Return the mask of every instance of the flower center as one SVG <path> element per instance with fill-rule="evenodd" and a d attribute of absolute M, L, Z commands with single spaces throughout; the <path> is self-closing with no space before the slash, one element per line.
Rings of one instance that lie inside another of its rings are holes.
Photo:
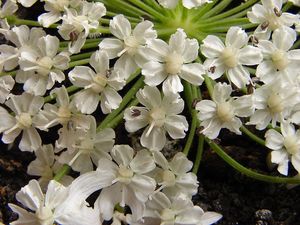
<path fill-rule="evenodd" d="M 168 170 L 164 170 L 162 173 L 162 177 L 163 183 L 164 184 L 168 187 L 170 186 L 174 186 L 176 182 L 176 178 L 173 172 L 172 172 Z"/>
<path fill-rule="evenodd" d="M 37 60 L 37 65 L 38 63 L 39 67 L 37 71 L 40 74 L 44 75 L 48 75 L 53 65 L 53 61 L 50 57 L 46 56 L 45 57 L 41 57 L 43 58 Z"/>
<path fill-rule="evenodd" d="M 282 102 L 282 98 L 278 95 L 280 94 L 273 94 L 271 95 L 270 95 L 267 101 L 267 104 L 269 108 L 272 113 L 278 113 L 283 111 L 284 107 Z"/>
<path fill-rule="evenodd" d="M 271 56 L 271 58 L 276 69 L 280 71 L 284 70 L 287 66 L 288 66 L 289 62 L 286 52 L 280 50 L 276 50 Z"/>
<path fill-rule="evenodd" d="M 175 219 L 175 213 L 173 212 L 174 211 L 168 208 L 165 209 L 163 209 L 160 214 L 160 219 L 161 217 L 162 223 L 160 224 L 166 224 L 164 223 L 165 221 L 167 225 L 168 224 L 173 224 Z"/>
<path fill-rule="evenodd" d="M 131 182 L 131 178 L 132 178 L 134 174 L 132 170 L 123 165 L 120 165 L 119 168 L 118 172 L 119 176 L 119 181 L 123 183 L 128 184 Z"/>
<path fill-rule="evenodd" d="M 165 68 L 166 72 L 170 75 L 174 75 L 180 73 L 182 65 L 184 64 L 182 56 L 178 54 L 175 52 L 174 52 L 170 54 L 165 58 L 166 65 L 165 63 Z"/>
<path fill-rule="evenodd" d="M 164 110 L 161 108 L 153 108 L 150 112 L 150 123 L 151 123 L 155 124 L 153 125 L 157 127 L 162 127 L 164 125 L 165 121 L 166 114 Z"/>
<path fill-rule="evenodd" d="M 65 123 L 68 122 L 71 116 L 71 112 L 68 107 L 69 106 L 61 106 L 58 111 L 58 113 L 57 113 L 61 123 Z"/>
<path fill-rule="evenodd" d="M 299 148 L 297 141 L 297 137 L 295 135 L 291 135 L 284 138 L 284 145 L 288 153 L 292 155 L 296 154 L 298 152 Z"/>
<path fill-rule="evenodd" d="M 97 93 L 101 93 L 103 91 L 107 84 L 107 80 L 106 76 L 100 75 L 102 74 L 97 74 L 93 79 L 92 90 Z"/>
<path fill-rule="evenodd" d="M 139 42 L 137 40 L 134 36 L 130 36 L 124 39 L 125 46 L 125 50 L 126 49 L 128 54 L 131 56 L 135 55 L 137 50 L 139 46 Z"/>
<path fill-rule="evenodd" d="M 16 116 L 17 122 L 19 128 L 24 129 L 29 128 L 32 124 L 32 119 L 30 114 L 28 113 L 21 113 L 20 115 Z"/>
<path fill-rule="evenodd" d="M 44 206 L 40 208 L 36 211 L 36 214 L 40 222 L 40 224 L 48 225 L 52 225 L 54 222 L 53 213 L 51 209 L 47 207 L 44 207 Z"/>
<path fill-rule="evenodd" d="M 236 52 L 233 48 L 229 47 L 226 47 L 222 52 L 220 56 L 220 57 L 223 61 L 226 66 L 230 68 L 236 67 L 238 63 L 237 57 L 236 56 Z"/>
<path fill-rule="evenodd" d="M 222 102 L 224 103 L 219 103 L 217 106 L 217 115 L 219 119 L 223 122 L 228 122 L 232 120 L 234 116 L 234 111 L 232 105 L 228 102 Z"/>

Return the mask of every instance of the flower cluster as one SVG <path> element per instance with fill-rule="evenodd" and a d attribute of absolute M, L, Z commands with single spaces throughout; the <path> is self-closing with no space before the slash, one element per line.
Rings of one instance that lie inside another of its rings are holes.
<path fill-rule="evenodd" d="M 271 162 L 277 164 L 280 174 L 288 175 L 289 160 L 297 172 L 300 173 L 300 147 L 298 126 L 300 122 L 300 55 L 298 35 L 300 20 L 300 15 L 282 11 L 293 6 L 276 0 L 248 1 L 236 7 L 237 18 L 232 17 L 231 11 L 221 13 L 232 2 L 227 0 L 221 3 L 208 0 L 167 0 L 127 1 L 43 0 L 44 12 L 35 21 L 19 19 L 16 15 L 19 6 L 28 7 L 39 4 L 37 0 L 6 0 L 0 10 L 1 32 L 8 42 L 0 45 L 0 130 L 2 142 L 8 144 L 15 143 L 20 134 L 19 150 L 33 152 L 37 158 L 28 165 L 28 173 L 39 178 L 32 180 L 16 194 L 16 198 L 28 211 L 14 204 L 9 204 L 10 208 L 19 215 L 18 219 L 10 224 L 46 225 L 56 223 L 64 225 L 101 224 L 111 220 L 113 224 L 179 224 L 208 225 L 216 222 L 223 216 L 215 212 L 205 212 L 191 201 L 198 189 L 197 166 L 187 158 L 198 126 L 199 134 L 209 145 L 225 129 L 240 136 L 246 130 L 244 124 L 265 132 L 265 146 L 271 149 Z M 171 158 L 164 156 L 163 149 L 171 139 L 184 144 L 184 152 L 178 152 Z M 138 138 L 140 145 L 133 146 L 128 140 L 120 140 L 120 132 L 114 129 L 124 120 L 123 130 Z M 43 138 L 44 132 L 49 132 L 53 138 L 52 144 Z M 71 170 L 78 172 L 76 177 L 66 175 Z M 255 139 L 260 139 L 247 130 L 246 134 Z M 297 5 L 299 1 L 290 1 Z"/>

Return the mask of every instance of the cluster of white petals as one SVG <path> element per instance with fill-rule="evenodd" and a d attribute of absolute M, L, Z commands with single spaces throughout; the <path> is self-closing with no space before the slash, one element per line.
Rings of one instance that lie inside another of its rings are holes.
<path fill-rule="evenodd" d="M 299 47 L 300 14 L 288 12 L 289 7 L 300 6 L 300 1 L 266 0 L 246 2 L 242 4 L 249 7 L 236 17 L 231 13 L 228 18 L 221 11 L 232 1 L 190 0 L 125 1 L 45 0 L 0 0 L 0 33 L 7 41 L 0 45 L 0 130 L 2 142 L 6 144 L 18 143 L 20 150 L 32 152 L 36 157 L 28 166 L 27 173 L 38 178 L 31 181 L 17 193 L 16 198 L 24 208 L 11 203 L 9 207 L 20 216 L 11 225 L 77 225 L 106 224 L 109 220 L 114 225 L 128 224 L 135 225 L 209 225 L 217 222 L 223 216 L 216 212 L 204 212 L 201 207 L 194 205 L 192 198 L 198 191 L 199 184 L 193 163 L 188 157 L 188 150 L 192 149 L 193 135 L 198 134 L 210 145 L 225 129 L 240 136 L 248 125 L 264 134 L 266 147 L 270 149 L 270 161 L 277 165 L 278 172 L 286 176 L 290 170 L 289 163 L 300 174 L 300 53 Z M 39 15 L 37 21 L 21 20 L 17 15 L 18 7 L 32 7 L 35 3 L 44 5 L 44 13 Z M 173 158 L 163 155 L 170 140 L 181 146 L 181 142 L 187 142 L 183 152 L 174 151 Z M 211 9 L 213 16 L 207 16 L 204 11 Z M 136 138 L 137 143 L 131 143 L 130 137 Z M 73 171 L 70 176 L 66 175 L 68 169 Z"/>

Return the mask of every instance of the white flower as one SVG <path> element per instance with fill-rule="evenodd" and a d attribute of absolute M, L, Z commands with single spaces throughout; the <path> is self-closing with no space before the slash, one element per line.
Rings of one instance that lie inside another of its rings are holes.
<path fill-rule="evenodd" d="M 70 131 L 70 132 L 74 130 L 79 129 L 87 130 L 90 125 L 90 116 L 83 115 L 77 111 L 73 104 L 71 104 L 67 90 L 64 85 L 63 87 L 53 89 L 50 93 L 52 95 L 56 95 L 56 105 L 46 103 L 43 108 L 36 117 L 35 120 L 38 128 L 42 130 L 47 130 L 52 127 L 60 123 L 63 127 L 68 129 L 61 129 L 60 135 L 67 135 L 64 131 Z"/>
<path fill-rule="evenodd" d="M 206 3 L 209 3 L 213 1 L 209 0 L 183 0 L 182 2 L 183 6 L 189 9 L 196 7 L 198 7 Z M 178 0 L 158 0 L 159 4 L 161 4 L 163 7 L 171 9 L 175 8 L 178 3 Z"/>
<path fill-rule="evenodd" d="M 123 98 L 116 92 L 122 89 L 125 84 L 124 78 L 119 75 L 119 71 L 111 71 L 109 68 L 109 59 L 107 53 L 103 51 L 97 51 L 90 57 L 90 65 L 94 68 L 95 72 L 90 68 L 86 66 L 76 66 L 69 74 L 70 81 L 76 86 L 81 87 L 85 89 L 76 93 L 73 100 L 76 107 L 83 113 L 89 114 L 93 113 L 96 109 L 100 100 L 102 112 L 106 114 L 117 108 L 121 102 Z"/>
<path fill-rule="evenodd" d="M 81 0 L 42 0 L 45 2 L 44 9 L 49 12 L 41 14 L 38 18 L 39 23 L 43 25 L 44 27 L 48 27 L 61 19 L 61 13 L 65 11 L 65 8 L 72 7 L 72 8 L 76 8 L 81 2 Z"/>
<path fill-rule="evenodd" d="M 242 65 L 246 65 L 250 66 L 259 64 L 262 61 L 263 57 L 260 49 L 249 45 L 247 45 L 249 38 L 246 32 L 239 27 L 231 27 L 228 31 L 226 35 L 225 46 L 223 43 L 218 37 L 213 35 L 209 35 L 203 40 L 203 44 L 201 46 L 201 51 L 203 55 L 207 57 L 206 62 L 205 60 L 204 65 L 208 70 L 208 74 L 212 79 L 216 79 L 222 76 L 226 72 L 228 80 L 234 84 L 239 88 L 243 87 L 251 82 L 250 72 Z"/>
<path fill-rule="evenodd" d="M 9 96 L 10 92 L 13 88 L 15 83 L 14 79 L 9 75 L 5 76 L 0 77 L 0 103 L 3 104 Z"/>
<path fill-rule="evenodd" d="M 149 21 L 143 21 L 137 24 L 135 28 L 132 31 L 131 25 L 127 18 L 124 17 L 124 15 L 116 15 L 110 22 L 110 30 L 113 35 L 118 38 L 105 38 L 99 45 L 100 50 L 106 51 L 110 59 L 120 57 L 115 64 L 115 69 L 122 69 L 122 72 L 126 79 L 134 72 L 135 72 L 137 68 L 142 66 L 146 61 L 142 54 L 141 55 L 141 50 L 149 40 L 151 40 L 157 37 L 156 31 L 152 29 L 154 25 Z"/>
<path fill-rule="evenodd" d="M 224 83 L 217 83 L 214 87 L 212 98 L 213 101 L 209 100 L 203 100 L 197 103 L 196 108 L 199 112 L 198 117 L 201 122 L 200 126 L 203 126 L 203 130 L 201 132 L 210 139 L 214 139 L 218 137 L 219 133 L 222 128 L 226 128 L 233 132 L 237 134 L 241 134 L 240 128 L 242 125 L 242 121 L 237 117 L 246 117 L 250 116 L 253 112 L 253 103 L 252 96 L 248 95 L 243 96 L 234 98 L 230 96 L 232 91 L 231 86 Z"/>
<path fill-rule="evenodd" d="M 54 36 L 48 35 L 40 38 L 37 43 L 37 48 L 32 51 L 24 51 L 21 53 L 19 62 L 21 70 L 25 71 L 17 74 L 16 80 L 21 83 L 24 83 L 24 90 L 35 95 L 44 95 L 47 90 L 51 89 L 56 81 L 60 83 L 66 78 L 62 70 L 68 69 L 68 64 L 70 60 L 69 56 L 65 53 L 61 52 L 62 53 L 57 54 L 59 47 L 59 39 Z"/>
<path fill-rule="evenodd" d="M 84 44 L 87 37 L 91 29 L 97 29 L 99 25 L 99 19 L 106 14 L 106 9 L 103 3 L 97 2 L 92 2 L 82 1 L 79 7 L 75 8 L 65 8 L 65 13 L 62 18 L 62 25 L 58 26 L 58 31 L 64 40 L 70 40 L 73 42 L 69 43 L 69 51 L 73 54 L 79 52 L 81 48 Z"/>
<path fill-rule="evenodd" d="M 260 78 L 264 83 L 268 83 L 273 82 L 276 78 L 278 82 L 287 82 L 291 85 L 295 84 L 295 81 L 299 75 L 300 51 L 299 49 L 289 50 L 293 45 L 297 38 L 297 34 L 293 29 L 286 27 L 274 30 L 272 37 L 272 42 L 267 40 L 259 40 L 258 46 L 262 51 L 265 60 L 257 66 L 256 76 Z"/>
<path fill-rule="evenodd" d="M 4 70 L 8 71 L 12 70 L 18 66 L 19 66 L 19 59 L 22 52 L 30 52 L 35 50 L 38 39 L 46 35 L 44 31 L 40 28 L 31 28 L 30 30 L 28 26 L 23 25 L 18 27 L 14 27 L 10 30 L 11 29 L 1 29 L 0 32 L 6 36 L 4 37 L 15 45 L 15 47 L 8 45 L 0 45 L 0 53 L 1 51 L 0 60 L 0 71 Z M 19 83 L 18 79 L 15 80 Z"/>
<path fill-rule="evenodd" d="M 22 138 L 20 142 L 19 147 L 22 151 L 34 151 L 38 149 L 41 145 L 41 140 L 40 136 L 35 128 L 34 117 L 38 112 L 42 106 L 44 102 L 43 98 L 34 96 L 27 93 L 23 93 L 22 95 L 17 96 L 13 95 L 6 101 L 5 105 L 10 108 L 14 112 L 14 116 L 8 113 L 4 108 L 0 106 L 0 118 L 1 116 L 0 125 L 0 133 L 4 132 L 3 133 L 2 140 L 5 143 L 12 143 L 19 134 L 23 131 Z"/>
<path fill-rule="evenodd" d="M 35 151 L 36 159 L 29 164 L 27 169 L 27 173 L 30 175 L 35 176 L 40 176 L 39 180 L 38 180 L 42 190 L 46 190 L 49 183 L 53 178 L 55 174 L 62 165 L 55 161 L 55 158 L 53 146 L 50 144 L 48 145 L 44 145 Z M 59 182 L 66 186 L 68 185 L 72 182 L 73 178 L 69 176 L 64 176 Z"/>
<path fill-rule="evenodd" d="M 260 39 L 269 39 L 271 32 L 277 29 L 285 26 L 289 27 L 296 23 L 299 20 L 300 16 L 295 14 L 285 12 L 281 12 L 282 5 L 283 1 L 281 0 L 261 0 L 262 4 L 256 4 L 252 7 L 252 11 L 248 11 L 247 15 L 251 23 L 260 24 L 257 28 L 254 33 L 255 36 Z"/>
<path fill-rule="evenodd" d="M 164 194 L 158 191 L 146 204 L 146 209 L 144 215 L 144 222 L 133 223 L 131 224 L 138 225 L 151 225 L 155 224 L 168 225 L 185 225 L 189 224 L 194 225 L 209 225 L 214 223 L 221 219 L 223 215 L 213 212 L 205 212 L 198 206 L 194 206 L 191 200 L 187 198 L 183 195 L 179 195 L 174 198 L 170 199 Z"/>
<path fill-rule="evenodd" d="M 67 164 L 71 166 L 73 170 L 83 173 L 90 172 L 88 171 L 93 171 L 93 162 L 96 166 L 101 157 L 102 158 L 112 159 L 108 153 L 109 153 L 113 147 L 114 143 L 115 133 L 113 129 L 109 128 L 104 129 L 99 132 L 96 131 L 96 122 L 93 116 L 89 129 L 86 133 L 79 136 L 68 150 L 64 152 L 59 156 L 58 161 L 63 164 Z"/>
<path fill-rule="evenodd" d="M 296 130 L 293 125 L 286 122 L 281 122 L 281 134 L 277 131 L 273 129 L 268 130 L 265 135 L 266 139 L 266 146 L 274 151 L 271 152 L 271 162 L 278 164 L 278 170 L 281 174 L 286 175 L 288 174 L 288 164 L 290 160 L 296 170 L 300 173 L 300 130 Z"/>
<path fill-rule="evenodd" d="M 188 129 L 188 124 L 185 117 L 181 115 L 176 115 L 183 111 L 184 105 L 184 101 L 180 98 L 179 94 L 167 93 L 162 98 L 160 91 L 155 87 L 146 86 L 137 93 L 137 100 L 146 107 L 131 107 L 125 110 L 124 117 L 125 121 L 125 127 L 128 132 L 134 132 L 142 128 L 147 126 L 141 137 L 141 145 L 152 150 L 161 150 L 164 146 L 166 142 L 166 132 L 174 139 L 180 139 L 185 137 L 185 133 Z"/>
<path fill-rule="evenodd" d="M 163 82 L 163 88 L 164 92 L 170 91 L 174 93 L 183 91 L 183 87 L 181 83 L 180 78 L 185 80 L 195 85 L 201 85 L 204 79 L 202 76 L 205 72 L 204 67 L 199 63 L 192 63 L 198 56 L 199 45 L 196 39 L 189 39 L 186 34 L 182 29 L 178 29 L 176 33 L 170 36 L 169 45 L 162 40 L 156 39 L 149 41 L 148 45 L 149 49 L 145 49 L 145 55 L 149 61 L 142 66 L 142 73 L 145 77 L 145 83 L 150 86 L 156 86 Z"/>
<path fill-rule="evenodd" d="M 183 2 L 183 6 L 189 9 L 201 6 L 206 3 L 210 3 L 213 1 L 211 0 L 182 0 Z"/>
<path fill-rule="evenodd" d="M 82 225 L 99 224 L 99 218 L 95 212 L 90 208 L 83 204 L 69 204 L 69 202 L 65 203 L 66 199 L 71 196 L 68 195 L 69 189 L 65 187 L 59 183 L 53 180 L 49 183 L 46 194 L 44 195 L 40 187 L 38 182 L 35 180 L 31 180 L 28 185 L 22 188 L 16 195 L 17 200 L 30 210 L 32 212 L 27 212 L 27 211 L 14 204 L 9 204 L 9 206 L 14 212 L 18 213 L 19 216 L 18 220 L 11 223 L 13 225 L 22 225 L 26 224 L 39 225 L 51 225 L 55 222 L 66 225 Z"/>
<path fill-rule="evenodd" d="M 262 86 L 256 89 L 253 94 L 254 106 L 256 110 L 250 118 L 250 121 L 246 124 L 256 125 L 256 129 L 261 130 L 265 129 L 270 122 L 274 128 L 277 122 L 281 122 L 284 118 L 288 118 L 290 116 L 291 112 L 295 105 L 299 103 L 300 99 L 298 87 L 293 87 L 286 85 L 281 82 L 276 82 L 275 82 Z"/>
<path fill-rule="evenodd" d="M 159 166 L 153 171 L 153 175 L 157 182 L 160 187 L 155 191 L 157 192 L 161 190 L 170 197 L 175 197 L 179 194 L 183 194 L 189 197 L 191 197 L 197 193 L 198 189 L 198 184 L 197 177 L 194 173 L 190 172 L 193 166 L 192 161 L 188 160 L 186 156 L 181 152 L 176 153 L 176 154 L 169 163 L 164 156 L 159 152 L 154 153 L 154 159 Z"/>
<path fill-rule="evenodd" d="M 97 190 L 103 188 L 98 198 L 95 203 L 95 207 L 99 209 L 104 220 L 110 220 L 113 215 L 115 205 L 119 203 L 121 207 L 129 206 L 134 217 L 137 221 L 142 218 L 144 210 L 144 204 L 150 195 L 154 192 L 156 184 L 154 180 L 145 174 L 151 171 L 156 167 L 153 159 L 150 154 L 146 149 L 138 151 L 134 157 L 134 150 L 130 147 L 126 145 L 115 145 L 111 153 L 112 157 L 115 162 L 105 158 L 99 159 L 98 167 L 96 171 L 86 173 L 78 177 L 72 184 L 72 185 L 77 192 L 78 197 L 84 199 Z"/>
<path fill-rule="evenodd" d="M 12 15 L 18 10 L 18 6 L 15 1 L 11 0 L 6 0 L 2 6 L 1 4 L 1 0 L 0 3 L 0 18 L 2 18 Z"/>
<path fill-rule="evenodd" d="M 39 0 L 17 0 L 19 3 L 25 7 L 29 8 L 30 7 Z"/>

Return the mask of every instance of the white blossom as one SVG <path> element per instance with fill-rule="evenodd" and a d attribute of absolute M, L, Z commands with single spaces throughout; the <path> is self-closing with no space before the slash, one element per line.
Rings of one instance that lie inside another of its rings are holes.
<path fill-rule="evenodd" d="M 117 91 L 122 89 L 125 84 L 125 79 L 119 75 L 119 71 L 111 71 L 109 67 L 109 59 L 107 53 L 102 51 L 97 51 L 90 57 L 90 65 L 95 69 L 93 70 L 86 66 L 76 66 L 69 74 L 70 81 L 76 86 L 80 87 L 84 87 L 84 90 L 76 93 L 73 100 L 76 107 L 83 113 L 89 114 L 93 113 L 96 109 L 100 100 L 100 103 L 102 112 L 106 114 L 117 108 L 121 102 L 122 98 Z"/>
<path fill-rule="evenodd" d="M 232 90 L 231 86 L 224 83 L 217 83 L 214 87 L 212 96 L 212 100 L 203 100 L 197 103 L 196 108 L 199 112 L 198 117 L 201 122 L 200 126 L 204 127 L 201 132 L 210 139 L 214 139 L 218 137 L 219 133 L 222 128 L 226 128 L 233 132 L 237 134 L 241 134 L 240 128 L 242 125 L 242 121 L 237 117 L 246 117 L 250 116 L 253 112 L 253 101 L 251 95 L 247 95 L 240 97 L 230 97 Z"/>
<path fill-rule="evenodd" d="M 293 45 L 297 38 L 297 34 L 293 29 L 285 27 L 286 28 L 281 28 L 274 31 L 272 37 L 272 42 L 267 40 L 259 40 L 258 46 L 262 51 L 265 60 L 257 66 L 256 76 L 265 83 L 270 83 L 277 79 L 278 82 L 287 82 L 291 85 L 295 84 L 295 80 L 299 77 L 300 49 L 289 50 Z"/>
<path fill-rule="evenodd" d="M 142 73 L 145 77 L 145 83 L 150 86 L 156 86 L 163 82 L 163 88 L 164 92 L 170 92 L 175 93 L 184 91 L 180 78 L 185 80 L 195 85 L 201 85 L 204 79 L 202 76 L 205 72 L 204 67 L 199 63 L 193 63 L 193 61 L 197 59 L 198 55 L 199 45 L 196 39 L 189 39 L 186 34 L 182 29 L 178 29 L 177 32 L 170 37 L 169 44 L 160 39 L 156 39 L 149 41 L 148 45 L 149 49 L 145 49 L 145 55 L 149 61 L 142 66 Z"/>
<path fill-rule="evenodd" d="M 126 109 L 124 115 L 125 121 L 125 127 L 128 132 L 134 132 L 144 127 L 146 127 L 141 137 L 141 145 L 152 150 L 161 150 L 166 143 L 166 132 L 174 139 L 180 139 L 185 137 L 185 133 L 188 129 L 188 124 L 185 117 L 181 115 L 176 115 L 183 111 L 184 103 L 179 94 L 165 93 L 163 97 L 157 87 L 146 86 L 137 93 L 137 98 L 141 104 L 146 107 L 138 107 L 134 106 Z"/>
<path fill-rule="evenodd" d="M 206 3 L 209 3 L 213 1 L 209 0 L 182 0 L 182 2 L 183 6 L 189 9 L 196 7 L 198 7 Z M 166 8 L 172 9 L 176 7 L 179 1 L 177 0 L 158 0 L 159 4 Z"/>
<path fill-rule="evenodd" d="M 6 0 L 3 4 L 2 6 L 1 1 L 0 2 L 0 18 L 4 18 L 4 17 L 12 15 L 18 10 L 18 6 L 15 1 L 11 0 Z"/>
<path fill-rule="evenodd" d="M 297 87 L 291 87 L 280 82 L 274 82 L 262 86 L 254 90 L 253 96 L 254 106 L 256 110 L 250 118 L 250 121 L 246 124 L 256 125 L 257 130 L 262 130 L 266 128 L 271 121 L 272 126 L 275 127 L 277 123 L 282 121 L 284 119 L 289 117 L 294 106 L 300 102 L 299 96 L 299 91 Z"/>
<path fill-rule="evenodd" d="M 82 0 L 43 0 L 45 3 L 44 7 L 45 11 L 49 11 L 48 12 L 41 14 L 38 18 L 39 23 L 43 25 L 44 27 L 48 27 L 58 21 L 61 20 L 62 12 L 66 11 L 65 10 L 65 8 L 69 8 L 70 7 L 75 8 L 80 4 Z"/>
<path fill-rule="evenodd" d="M 59 164 L 55 159 L 54 151 L 53 147 L 50 143 L 49 145 L 44 145 L 35 151 L 36 159 L 29 164 L 27 170 L 28 175 L 37 176 L 41 177 L 38 180 L 38 181 L 42 190 L 46 190 L 47 187 L 49 183 L 54 177 L 55 173 L 61 168 L 62 164 Z M 73 178 L 69 176 L 64 176 L 60 181 L 63 185 L 67 186 L 72 182 Z"/>
<path fill-rule="evenodd" d="M 132 31 L 131 25 L 127 18 L 123 17 L 125 16 L 121 14 L 114 17 L 110 22 L 110 32 L 117 38 L 106 38 L 99 44 L 99 48 L 107 53 L 110 59 L 114 58 L 119 57 L 115 64 L 115 68 L 121 70 L 123 75 L 126 79 L 134 72 L 146 62 L 146 60 L 142 54 L 141 49 L 145 46 L 147 42 L 157 37 L 157 33 L 153 28 L 153 23 L 149 21 L 143 21 L 137 24 Z"/>
<path fill-rule="evenodd" d="M 154 154 L 154 158 L 158 166 L 152 173 L 157 182 L 160 187 L 155 192 L 161 191 L 166 194 L 170 197 L 175 197 L 179 194 L 185 195 L 191 197 L 197 193 L 198 189 L 198 184 L 197 177 L 194 173 L 190 172 L 193 165 L 192 161 L 188 160 L 186 156 L 181 152 L 176 153 L 176 154 L 169 163 L 162 154 L 157 152 Z"/>
<path fill-rule="evenodd" d="M 85 205 L 81 204 L 71 205 L 69 203 L 63 204 L 69 196 L 68 193 L 70 190 L 59 183 L 53 180 L 49 183 L 46 194 L 44 195 L 37 180 L 31 180 L 28 185 L 22 188 L 16 195 L 17 200 L 30 210 L 32 212 L 29 212 L 18 206 L 13 204 L 9 204 L 9 207 L 15 212 L 19 214 L 19 219 L 11 223 L 13 225 L 22 225 L 26 224 L 43 225 L 51 225 L 55 222 L 66 225 L 80 225 L 99 224 L 99 218 L 95 212 L 90 208 Z M 70 213 L 70 209 L 74 211 Z"/>
<path fill-rule="evenodd" d="M 35 128 L 34 117 L 38 112 L 42 106 L 44 102 L 43 97 L 37 97 L 27 93 L 23 93 L 22 95 L 13 95 L 6 101 L 5 105 L 10 108 L 14 112 L 14 116 L 10 114 L 7 110 L 0 106 L 0 118 L 1 116 L 0 125 L 0 133 L 3 132 L 2 141 L 7 144 L 9 143 L 13 143 L 16 137 L 22 132 L 23 132 L 19 147 L 23 151 L 34 151 L 38 149 L 41 145 L 41 139 L 39 134 Z"/>
<path fill-rule="evenodd" d="M 209 225 L 214 223 L 221 219 L 222 215 L 214 212 L 205 212 L 198 206 L 194 206 L 190 199 L 183 195 L 179 195 L 174 198 L 169 199 L 164 193 L 158 192 L 146 203 L 146 209 L 144 215 L 144 222 L 131 223 L 129 224 L 138 225 L 146 225 L 161 224 L 165 225 L 169 224 L 178 225 L 185 225 L 189 224 L 194 225 Z"/>
<path fill-rule="evenodd" d="M 113 147 L 114 143 L 115 133 L 113 129 L 109 128 L 104 129 L 98 132 L 96 130 L 96 122 L 94 117 L 91 122 L 90 127 L 84 134 L 78 137 L 72 144 L 71 148 L 68 147 L 67 151 L 64 152 L 59 156 L 58 161 L 63 164 L 67 164 L 71 166 L 73 170 L 83 173 L 90 172 L 88 171 L 93 171 L 93 164 L 97 165 L 98 161 L 102 158 L 112 159 L 109 153 Z"/>
<path fill-rule="evenodd" d="M 69 43 L 69 51 L 73 54 L 79 52 L 81 48 L 84 44 L 87 37 L 91 29 L 97 29 L 99 25 L 99 19 L 106 14 L 106 9 L 103 3 L 97 2 L 92 2 L 82 1 L 79 7 L 75 8 L 65 8 L 65 13 L 62 18 L 63 22 L 59 27 L 58 25 L 58 31 L 64 40 L 69 40 L 73 41 Z"/>
<path fill-rule="evenodd" d="M 225 72 L 229 81 L 236 85 L 239 89 L 250 83 L 251 81 L 250 73 L 244 65 L 248 66 L 257 65 L 262 61 L 263 57 L 260 49 L 253 46 L 247 45 L 249 38 L 246 32 L 239 27 L 230 27 L 226 35 L 225 46 L 219 37 L 213 35 L 209 35 L 203 40 L 203 44 L 201 46 L 201 53 L 208 58 L 204 61 L 204 65 L 208 70 L 208 74 L 212 79 L 216 79 L 221 77 Z"/>
<path fill-rule="evenodd" d="M 65 76 L 62 70 L 68 69 L 68 64 L 70 60 L 69 55 L 63 52 L 57 54 L 59 47 L 59 39 L 54 36 L 48 35 L 40 38 L 37 42 L 37 48 L 32 51 L 24 51 L 21 53 L 19 62 L 20 68 L 26 73 L 20 72 L 17 75 L 16 80 L 21 83 L 24 83 L 24 90 L 35 95 L 44 95 L 47 90 L 51 89 L 56 81 L 60 83 L 65 80 Z"/>
<path fill-rule="evenodd" d="M 273 129 L 268 130 L 265 135 L 266 139 L 266 146 L 272 150 L 271 155 L 271 162 L 278 164 L 278 171 L 284 175 L 288 175 L 288 164 L 290 160 L 296 170 L 300 173 L 300 131 L 295 129 L 293 125 L 286 122 L 281 122 L 281 134 L 277 131 Z"/>
<path fill-rule="evenodd" d="M 280 11 L 282 7 L 283 1 L 281 0 L 262 0 L 261 3 L 263 4 L 256 4 L 252 7 L 252 11 L 248 11 L 247 15 L 251 23 L 260 24 L 254 32 L 255 36 L 260 39 L 269 39 L 271 32 L 277 29 L 285 26 L 289 27 L 296 23 L 299 20 L 300 16 L 295 14 Z"/>

